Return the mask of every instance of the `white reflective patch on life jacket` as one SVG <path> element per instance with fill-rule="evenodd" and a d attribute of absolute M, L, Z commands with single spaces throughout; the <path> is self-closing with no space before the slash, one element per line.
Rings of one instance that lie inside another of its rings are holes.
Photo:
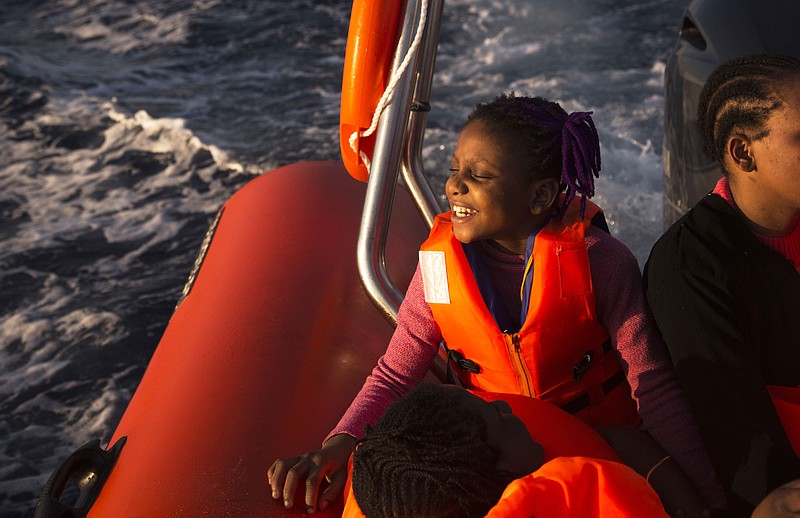
<path fill-rule="evenodd" d="M 442 251 L 419 251 L 419 260 L 423 281 L 425 301 L 429 303 L 450 304 L 449 288 L 446 268 L 445 253 Z"/>

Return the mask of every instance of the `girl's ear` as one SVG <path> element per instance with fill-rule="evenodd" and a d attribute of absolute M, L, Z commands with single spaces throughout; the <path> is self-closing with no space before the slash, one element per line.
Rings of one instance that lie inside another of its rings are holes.
<path fill-rule="evenodd" d="M 530 204 L 530 210 L 533 215 L 540 215 L 548 213 L 553 205 L 561 189 L 558 181 L 552 178 L 545 178 L 543 179 L 535 180 L 532 185 L 532 192 Z"/>
<path fill-rule="evenodd" d="M 753 172 L 756 168 L 755 160 L 752 154 L 752 146 L 749 138 L 743 135 L 735 134 L 728 139 L 726 150 L 726 162 L 728 162 L 735 168 L 744 172 Z"/>

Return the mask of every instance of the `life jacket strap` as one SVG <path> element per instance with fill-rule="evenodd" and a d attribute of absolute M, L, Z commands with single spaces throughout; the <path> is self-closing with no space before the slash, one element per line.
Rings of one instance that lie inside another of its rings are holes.
<path fill-rule="evenodd" d="M 561 409 L 569 413 L 574 414 L 590 406 L 592 402 L 589 393 L 585 393 L 565 404 L 560 406 Z M 600 385 L 604 396 L 606 396 L 623 383 L 626 379 L 624 372 L 620 371 L 609 378 Z"/>

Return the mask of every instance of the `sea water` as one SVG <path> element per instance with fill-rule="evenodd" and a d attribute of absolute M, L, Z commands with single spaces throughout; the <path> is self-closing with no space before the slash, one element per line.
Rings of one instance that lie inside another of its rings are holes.
<path fill-rule="evenodd" d="M 30 516 L 47 477 L 72 450 L 94 438 L 108 441 L 138 383 L 169 318 L 213 213 L 234 191 L 255 176 L 285 164 L 308 160 L 338 160 L 338 106 L 350 5 L 349 0 L 1 0 L 0 5 L 0 417 L 0 507 L 2 516 Z M 436 192 L 441 194 L 458 131 L 473 105 L 508 90 L 557 100 L 569 111 L 593 111 L 602 142 L 602 169 L 595 198 L 605 210 L 613 234 L 629 246 L 642 266 L 651 246 L 662 230 L 662 141 L 663 72 L 685 5 L 683 0 L 447 0 L 423 155 L 425 169 Z"/>

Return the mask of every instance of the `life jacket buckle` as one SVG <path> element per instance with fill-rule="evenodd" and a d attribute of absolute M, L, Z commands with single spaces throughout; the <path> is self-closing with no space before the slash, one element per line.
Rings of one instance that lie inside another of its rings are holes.
<path fill-rule="evenodd" d="M 458 351 L 452 349 L 448 349 L 448 360 L 452 362 L 455 366 L 462 370 L 475 374 L 480 373 L 480 366 L 475 362 L 464 357 L 464 355 Z"/>
<path fill-rule="evenodd" d="M 594 352 L 592 351 L 587 351 L 581 358 L 572 368 L 572 376 L 574 381 L 580 381 L 584 373 L 591 367 L 593 362 Z"/>

